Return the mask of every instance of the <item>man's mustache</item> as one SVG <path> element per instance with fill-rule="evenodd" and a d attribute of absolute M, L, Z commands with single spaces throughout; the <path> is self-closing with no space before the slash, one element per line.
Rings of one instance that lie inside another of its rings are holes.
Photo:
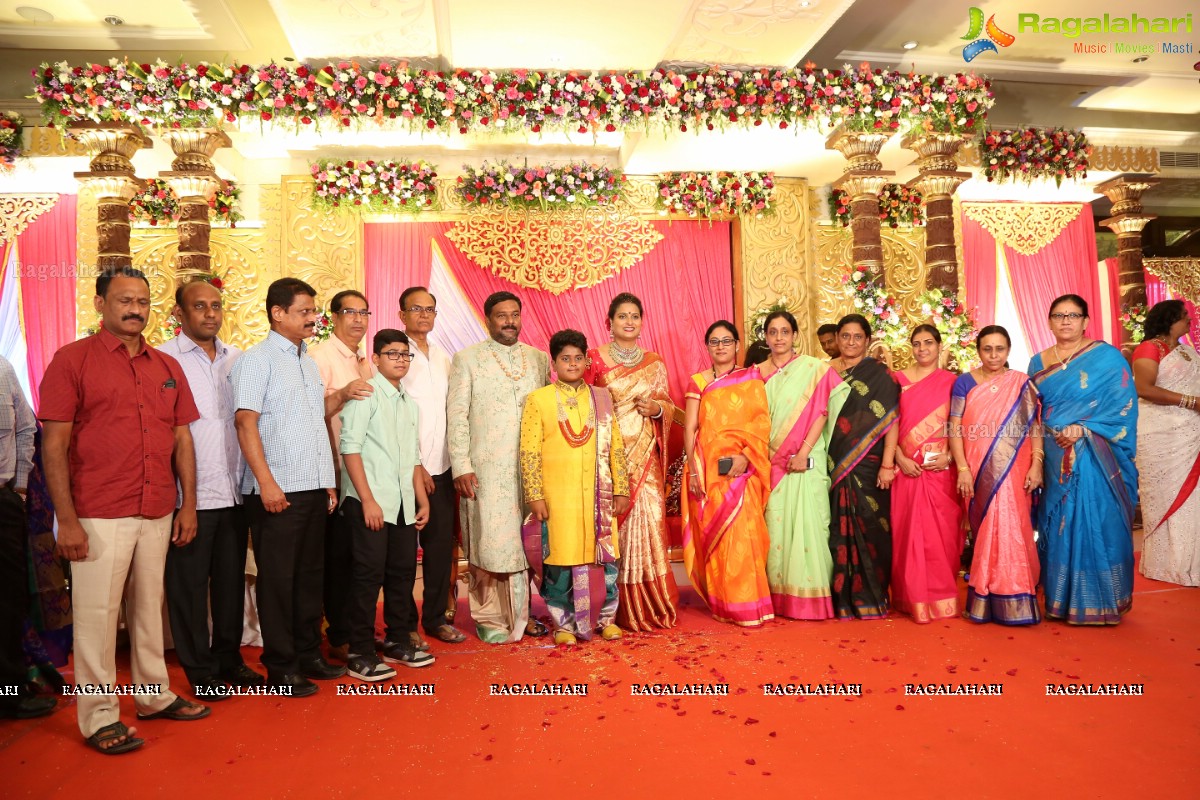
<path fill-rule="evenodd" d="M 122 321 L 127 321 L 136 320 L 140 322 L 145 322 L 145 318 L 139 315 L 134 314 L 125 315 L 122 319 Z"/>

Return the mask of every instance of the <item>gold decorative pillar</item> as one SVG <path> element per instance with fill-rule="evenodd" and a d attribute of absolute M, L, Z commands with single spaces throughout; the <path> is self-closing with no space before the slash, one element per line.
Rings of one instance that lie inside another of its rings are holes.
<path fill-rule="evenodd" d="M 1143 267 L 1142 242 L 1141 232 L 1148 222 L 1155 219 L 1157 215 L 1144 213 L 1141 198 L 1142 193 L 1158 183 L 1152 176 L 1127 174 L 1115 177 L 1095 187 L 1096 191 L 1104 193 L 1112 202 L 1111 216 L 1099 223 L 1115 231 L 1118 238 L 1118 258 L 1120 302 L 1124 305 L 1145 304 L 1147 300 Z"/>
<path fill-rule="evenodd" d="M 883 170 L 879 156 L 882 146 L 891 137 L 889 133 L 860 133 L 837 131 L 826 141 L 826 149 L 837 149 L 849 162 L 847 171 L 833 184 L 834 189 L 844 189 L 850 196 L 853 265 L 869 270 L 883 277 L 883 266 L 878 194 L 894 172 Z"/>
<path fill-rule="evenodd" d="M 97 201 L 97 269 L 101 271 L 114 268 L 131 266 L 129 201 L 145 184 L 136 177 L 131 159 L 137 150 L 151 147 L 152 143 L 140 126 L 129 123 L 106 123 L 80 122 L 69 125 L 70 132 L 87 150 L 92 157 L 89 171 L 74 174 L 76 178 L 91 190 Z"/>
<path fill-rule="evenodd" d="M 230 138 L 222 131 L 204 128 L 170 130 L 163 134 L 176 156 L 172 164 L 172 170 L 159 173 L 179 199 L 180 213 L 177 226 L 179 245 L 175 271 L 178 281 L 185 282 L 192 277 L 211 274 L 210 235 L 210 203 L 217 190 L 224 187 L 224 183 L 218 176 L 210 158 L 218 148 L 231 146 Z"/>
<path fill-rule="evenodd" d="M 958 260 L 956 248 L 953 197 L 955 190 L 972 175 L 957 169 L 956 154 L 963 141 L 962 136 L 953 134 L 920 133 L 906 137 L 902 146 L 917 153 L 918 176 L 906 185 L 921 192 L 926 204 L 925 255 L 927 288 L 958 292 Z"/>

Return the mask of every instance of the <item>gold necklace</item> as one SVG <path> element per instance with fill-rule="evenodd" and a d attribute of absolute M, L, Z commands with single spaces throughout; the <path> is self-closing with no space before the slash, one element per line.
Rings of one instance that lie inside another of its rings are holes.
<path fill-rule="evenodd" d="M 1083 346 L 1083 339 L 1081 338 L 1080 342 L 1068 357 L 1064 360 L 1058 350 L 1057 343 L 1054 346 L 1054 351 L 1057 358 L 1058 358 L 1061 365 L 1061 370 L 1065 371 L 1070 362 Z"/>
<path fill-rule="evenodd" d="M 625 367 L 630 367 L 635 366 L 643 359 L 644 351 L 636 343 L 633 348 L 627 349 L 619 345 L 614 340 L 609 343 L 609 353 L 614 362 Z"/>
<path fill-rule="evenodd" d="M 489 351 L 506 377 L 514 382 L 518 382 L 524 378 L 527 371 L 528 365 L 524 349 L 517 345 L 520 352 L 522 361 L 520 373 L 515 375 L 512 373 L 500 358 L 496 350 L 489 347 Z"/>

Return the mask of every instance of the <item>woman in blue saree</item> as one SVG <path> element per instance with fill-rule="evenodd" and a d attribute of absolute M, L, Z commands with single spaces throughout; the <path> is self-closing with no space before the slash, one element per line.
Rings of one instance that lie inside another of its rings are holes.
<path fill-rule="evenodd" d="M 1064 619 L 1071 624 L 1116 625 L 1132 605 L 1133 560 L 1132 528 L 1137 499 L 1136 440 L 1138 407 L 1134 384 L 1128 363 L 1115 347 L 1083 336 L 1088 322 L 1087 302 L 1075 295 L 1065 295 L 1052 302 L 1048 319 L 1057 344 L 1032 358 L 1028 371 L 1042 399 L 1045 429 L 1045 487 L 1037 517 L 1038 543 L 1047 618 Z"/>

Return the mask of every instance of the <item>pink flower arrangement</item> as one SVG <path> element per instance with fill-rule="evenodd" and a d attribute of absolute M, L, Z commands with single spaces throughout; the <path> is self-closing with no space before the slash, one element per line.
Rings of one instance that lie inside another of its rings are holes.
<path fill-rule="evenodd" d="M 519 166 L 502 163 L 489 166 L 486 162 L 479 168 L 465 167 L 465 174 L 458 178 L 455 191 L 465 204 L 537 207 L 542 209 L 572 205 L 602 205 L 614 202 L 619 198 L 624 177 L 607 167 L 579 162 L 560 166 Z"/>
<path fill-rule="evenodd" d="M 147 179 L 145 188 L 130 200 L 131 219 L 135 221 L 144 221 L 155 227 L 160 223 L 173 224 L 180 212 L 178 199 L 165 179 Z M 225 190 L 218 190 L 210 204 L 210 216 L 233 227 L 242 218 L 235 205 L 242 191 L 234 182 L 229 181 Z"/>
<path fill-rule="evenodd" d="M 20 114 L 15 112 L 1 112 L 0 117 L 0 171 L 5 171 L 12 168 L 21 151 L 21 133 L 24 120 Z"/>
<path fill-rule="evenodd" d="M 882 224 L 894 228 L 901 226 L 923 226 L 925 222 L 924 211 L 924 201 L 920 192 L 900 184 L 885 184 L 879 195 L 880 210 L 879 215 Z M 851 220 L 850 211 L 850 198 L 847 192 L 839 189 L 831 191 L 830 198 L 831 218 L 845 227 L 849 226 Z"/>
<path fill-rule="evenodd" d="M 328 209 L 368 210 L 376 212 L 397 211 L 415 213 L 432 208 L 436 205 L 437 173 L 432 165 L 424 161 L 411 162 L 381 161 L 343 161 L 323 160 L 312 164 L 310 168 L 315 182 L 314 199 L 316 205 Z"/>
<path fill-rule="evenodd" d="M 775 185 L 773 172 L 679 172 L 663 175 L 658 182 L 658 206 L 672 213 L 684 213 L 692 217 L 734 216 L 749 214 L 760 215 L 771 211 Z"/>
<path fill-rule="evenodd" d="M 1035 178 L 1053 178 L 1058 186 L 1065 180 L 1086 179 L 1091 149 L 1083 132 L 1075 130 L 1026 128 L 1027 129 L 988 131 L 980 140 L 981 160 L 988 181 L 1021 180 L 1027 182 Z"/>
<path fill-rule="evenodd" d="M 818 69 L 810 63 L 799 69 L 710 67 L 686 71 L 663 69 L 606 73 L 539 71 L 525 69 L 436 71 L 412 68 L 404 61 L 387 60 L 372 66 L 346 60 L 322 65 L 281 65 L 137 63 L 113 59 L 107 64 L 42 63 L 34 72 L 34 90 L 47 124 L 63 127 L 74 121 L 129 121 L 157 127 L 195 127 L 246 119 L 293 121 L 296 127 L 323 124 L 337 128 L 367 121 L 396 123 L 409 129 L 472 132 L 497 129 L 553 130 L 579 133 L 643 129 L 650 126 L 699 131 L 734 125 L 745 127 L 841 124 L 855 131 L 921 129 L 943 132 L 979 131 L 994 100 L 987 80 L 972 74 L 926 76 L 871 68 Z"/>
<path fill-rule="evenodd" d="M 859 266 L 848 269 L 842 276 L 843 288 L 847 296 L 851 298 L 854 312 L 861 314 L 869 321 L 874 332 L 874 338 L 880 340 L 892 351 L 907 345 L 908 330 L 903 320 L 895 299 L 887 289 L 881 276 L 864 267 Z"/>
<path fill-rule="evenodd" d="M 941 332 L 943 349 L 948 351 L 950 360 L 961 374 L 969 371 L 979 362 L 974 345 L 977 335 L 974 318 L 974 309 L 965 308 L 957 293 L 939 289 L 929 289 L 919 297 L 922 313 Z"/>

